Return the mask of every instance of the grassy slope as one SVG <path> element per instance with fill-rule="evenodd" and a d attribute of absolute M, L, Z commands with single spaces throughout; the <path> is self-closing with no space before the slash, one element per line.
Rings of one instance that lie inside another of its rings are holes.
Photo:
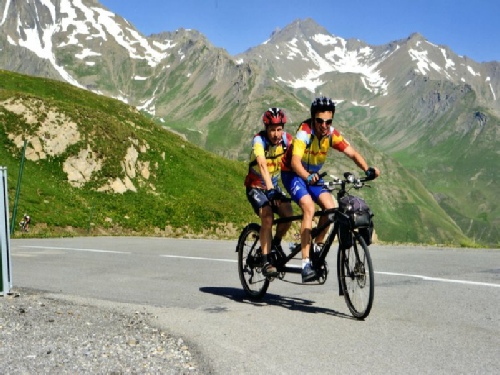
<path fill-rule="evenodd" d="M 452 113 L 436 119 L 434 126 L 439 129 L 432 133 L 428 132 L 417 145 L 393 155 L 407 168 L 420 175 L 428 189 L 436 196 L 444 210 L 453 218 L 466 234 L 476 241 L 495 245 L 500 243 L 500 206 L 497 202 L 497 194 L 500 175 L 498 168 L 498 129 L 500 129 L 500 120 L 485 109 L 470 104 L 462 106 L 462 112 Z M 483 126 L 474 117 L 474 113 L 485 113 L 488 119 Z"/>
<path fill-rule="evenodd" d="M 36 162 L 26 160 L 22 181 L 18 213 L 29 212 L 35 223 L 47 223 L 49 233 L 51 228 L 71 226 L 79 228 L 106 227 L 146 233 L 153 232 L 155 227 L 163 229 L 167 224 L 175 228 L 186 226 L 197 232 L 214 231 L 219 223 L 232 222 L 240 226 L 254 217 L 244 195 L 243 180 L 246 170 L 245 164 L 220 158 L 199 148 L 175 135 L 162 129 L 126 105 L 118 101 L 77 89 L 64 83 L 0 71 L 0 102 L 15 97 L 25 99 L 41 99 L 47 107 L 53 107 L 77 123 L 83 138 L 78 144 L 70 147 L 65 154 Z M 157 167 L 148 181 L 133 181 L 138 188 L 138 193 L 128 192 L 124 194 L 98 193 L 88 188 L 100 186 L 110 178 L 124 177 L 120 164 L 130 143 L 130 138 L 142 140 L 149 146 L 148 151 L 140 156 L 141 160 Z M 62 168 L 63 161 L 79 149 L 86 147 L 89 143 L 94 151 L 106 157 L 107 161 L 94 180 L 81 189 L 71 187 Z M 13 146 L 2 130 L 0 139 L 4 146 L 0 150 L 1 165 L 8 167 L 10 205 L 13 206 L 20 162 L 21 151 Z M 0 110 L 3 130 L 19 132 L 33 132 L 23 119 L 9 112 Z M 148 187 L 154 184 L 154 190 Z"/>

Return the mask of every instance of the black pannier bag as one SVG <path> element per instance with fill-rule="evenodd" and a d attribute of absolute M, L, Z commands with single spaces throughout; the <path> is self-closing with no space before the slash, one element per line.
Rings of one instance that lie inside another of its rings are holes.
<path fill-rule="evenodd" d="M 341 247 L 345 249 L 350 248 L 353 242 L 351 231 L 342 229 L 356 229 L 358 231 L 365 241 L 366 245 L 370 245 L 371 243 L 374 225 L 372 219 L 374 215 L 369 207 L 362 198 L 350 195 L 346 195 L 339 200 L 339 208 L 345 215 L 340 222 L 341 229 L 339 239 Z"/>

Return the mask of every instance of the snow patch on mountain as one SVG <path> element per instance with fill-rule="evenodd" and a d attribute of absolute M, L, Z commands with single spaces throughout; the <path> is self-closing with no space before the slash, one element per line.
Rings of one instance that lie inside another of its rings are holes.
<path fill-rule="evenodd" d="M 428 55 L 428 51 L 426 50 L 419 51 L 414 49 L 409 49 L 408 52 L 412 60 L 416 61 L 417 67 L 416 71 L 421 73 L 422 75 L 426 75 L 430 70 L 431 67 L 438 72 L 441 72 L 442 70 L 440 66 L 429 59 Z"/>
<path fill-rule="evenodd" d="M 445 70 L 450 69 L 456 70 L 455 69 L 455 63 L 451 58 L 450 60 L 447 56 L 446 50 L 443 48 L 440 49 L 442 53 L 445 60 Z"/>
<path fill-rule="evenodd" d="M 2 20 L 0 22 L 0 26 L 2 26 L 5 22 L 7 17 L 8 11 L 10 7 L 11 0 L 7 0 L 6 3 L 4 10 L 3 17 L 2 15 Z"/>
<path fill-rule="evenodd" d="M 296 37 L 289 42 L 285 44 L 288 48 L 288 54 L 286 58 L 293 61 L 299 55 L 302 59 L 307 60 L 303 55 L 297 44 L 298 40 Z"/>
<path fill-rule="evenodd" d="M 486 81 L 488 84 L 490 89 L 493 96 L 493 100 L 497 101 L 496 100 L 496 95 L 493 89 L 491 82 L 491 78 L 487 76 Z"/>
<path fill-rule="evenodd" d="M 467 69 L 471 75 L 476 76 L 480 76 L 480 73 L 474 71 L 474 69 L 470 66 L 468 64 Z"/>
<path fill-rule="evenodd" d="M 164 43 L 161 43 L 157 41 L 154 41 L 151 43 L 159 49 L 163 51 L 174 48 L 177 45 L 171 40 L 165 40 Z"/>
<path fill-rule="evenodd" d="M 145 111 L 149 113 L 154 116 L 156 111 L 154 105 L 152 105 L 155 99 L 156 98 L 152 97 L 143 104 L 144 105 L 137 106 L 137 109 L 140 111 Z"/>
<path fill-rule="evenodd" d="M 150 45 L 147 39 L 143 37 L 135 30 L 131 28 L 125 28 L 125 29 L 131 37 L 128 36 L 124 33 L 121 25 L 114 21 L 115 14 L 101 8 L 92 8 L 99 14 L 98 21 L 105 27 L 108 32 L 115 40 L 115 41 L 129 52 L 129 56 L 134 59 L 145 59 L 151 67 L 155 67 L 164 59 L 168 56 L 168 54 L 157 51 Z M 142 54 L 133 46 L 137 44 L 145 51 Z"/>
<path fill-rule="evenodd" d="M 97 56 L 102 56 L 102 54 L 91 50 L 88 48 L 84 48 L 82 52 L 74 56 L 82 60 L 86 58 L 86 57 Z"/>
<path fill-rule="evenodd" d="M 60 49 L 70 45 L 80 47 L 81 51 L 75 54 L 76 59 L 84 60 L 89 57 L 97 57 L 102 55 L 83 44 L 87 41 L 102 39 L 105 43 L 110 37 L 128 52 L 130 58 L 145 60 L 149 66 L 155 67 L 167 57 L 169 49 L 173 48 L 175 44 L 168 40 L 163 43 L 157 42 L 150 42 L 125 21 L 125 25 L 117 21 L 115 14 L 98 6 L 92 7 L 85 6 L 81 0 L 60 0 L 58 12 L 51 0 L 39 0 L 39 4 L 48 10 L 51 18 L 42 20 L 38 13 L 39 7 L 34 6 L 36 22 L 27 24 L 18 15 L 17 24 L 17 36 L 8 35 L 8 43 L 28 49 L 42 59 L 48 60 L 64 80 L 80 88 L 85 88 L 66 71 L 64 67 L 57 64 L 57 60 L 55 56 L 56 48 Z M 63 42 L 56 46 L 52 45 L 56 35 L 61 33 L 69 33 Z M 5 23 L 12 1 L 8 0 L 6 4 L 2 15 L 1 26 Z M 85 64 L 91 66 L 95 65 L 94 60 Z"/>
<path fill-rule="evenodd" d="M 301 49 L 298 44 L 300 42 L 295 38 L 290 41 L 286 44 L 288 50 L 287 59 L 292 60 L 298 57 L 306 61 L 310 61 L 313 66 L 306 74 L 293 80 L 278 77 L 278 80 L 293 88 L 305 88 L 314 93 L 318 87 L 326 83 L 322 77 L 324 74 L 332 72 L 360 74 L 363 85 L 368 91 L 378 94 L 387 94 L 388 84 L 385 78 L 381 76 L 378 66 L 382 60 L 372 62 L 371 57 L 373 50 L 369 47 L 364 47 L 357 50 L 348 50 L 347 43 L 344 39 L 324 34 L 317 34 L 312 37 L 313 41 L 323 46 L 332 48 L 323 57 L 309 41 L 302 41 L 305 49 Z"/>
<path fill-rule="evenodd" d="M 23 30 L 26 39 L 24 39 L 20 36 L 17 43 L 9 36 L 8 40 L 11 44 L 23 47 L 31 51 L 41 58 L 48 60 L 64 80 L 77 87 L 85 88 L 75 79 L 62 67 L 56 64 L 56 59 L 53 53 L 52 37 L 58 30 L 59 26 L 54 24 L 50 25 L 42 30 L 38 30 L 38 24 L 35 24 L 34 28 L 30 28 L 24 27 L 20 18 L 18 18 L 18 30 Z"/>

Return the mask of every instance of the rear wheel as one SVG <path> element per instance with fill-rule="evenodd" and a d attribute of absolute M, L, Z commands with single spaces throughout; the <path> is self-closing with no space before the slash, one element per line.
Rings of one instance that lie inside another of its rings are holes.
<path fill-rule="evenodd" d="M 360 320 L 366 318 L 369 314 L 373 303 L 374 293 L 374 276 L 370 254 L 363 238 L 358 234 L 353 234 L 353 243 L 351 247 L 340 251 L 339 263 L 340 265 L 340 281 L 346 303 L 354 317 Z"/>
<path fill-rule="evenodd" d="M 237 247 L 238 255 L 238 267 L 240 280 L 244 290 L 251 299 L 259 299 L 263 297 L 267 291 L 270 281 L 262 274 L 263 258 L 259 239 L 260 225 L 253 223 L 244 228 L 239 238 Z"/>

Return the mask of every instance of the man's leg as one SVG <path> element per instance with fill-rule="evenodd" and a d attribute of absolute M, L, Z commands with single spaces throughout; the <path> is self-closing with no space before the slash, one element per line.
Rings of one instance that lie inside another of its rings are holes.
<path fill-rule="evenodd" d="M 301 225 L 301 239 L 302 259 L 309 259 L 309 253 L 311 240 L 312 222 L 314 215 L 314 210 L 315 208 L 314 203 L 310 195 L 305 195 L 300 199 L 299 204 L 303 212 L 303 217 Z"/>
<path fill-rule="evenodd" d="M 286 223 L 281 223 L 277 225 L 276 232 L 273 240 L 273 244 L 280 245 L 282 239 L 286 234 L 290 227 L 293 222 L 288 222 Z M 293 211 L 291 203 L 288 202 L 279 204 L 278 212 L 279 217 L 289 217 L 293 215 Z"/>
<path fill-rule="evenodd" d="M 261 219 L 260 239 L 263 256 L 263 260 L 264 264 L 263 271 L 264 276 L 274 276 L 277 274 L 277 270 L 270 262 L 269 256 L 271 245 L 272 235 L 273 213 L 272 208 L 268 205 L 264 205 L 260 210 L 259 215 Z"/>
<path fill-rule="evenodd" d="M 262 190 L 254 188 L 255 189 L 247 189 L 247 198 L 255 211 L 261 220 L 261 228 L 259 233 L 259 237 L 261 245 L 261 249 L 263 257 L 263 264 L 264 262 L 263 272 L 265 276 L 273 276 L 277 273 L 276 268 L 269 264 L 269 255 L 271 247 L 272 231 L 272 227 L 274 215 L 271 206 Z"/>
<path fill-rule="evenodd" d="M 309 257 L 311 238 L 312 224 L 315 208 L 315 204 L 308 190 L 305 181 L 295 174 L 291 173 L 282 173 L 282 180 L 284 185 L 291 197 L 300 207 L 302 209 L 303 215 L 300 232 L 301 236 L 302 264 L 302 282 L 310 281 L 316 278 L 316 272 L 312 269 Z"/>
<path fill-rule="evenodd" d="M 260 239 L 263 256 L 269 254 L 271 245 L 272 233 L 273 213 L 271 208 L 268 204 L 260 209 L 259 215 L 261 219 Z"/>
<path fill-rule="evenodd" d="M 305 282 L 313 280 L 316 276 L 316 272 L 312 269 L 309 257 L 311 240 L 312 223 L 314 215 L 315 207 L 314 202 L 310 195 L 304 195 L 299 201 L 299 205 L 303 212 L 303 218 L 301 226 L 301 238 L 302 260 L 302 281 Z"/>
<path fill-rule="evenodd" d="M 330 193 L 328 192 L 324 192 L 322 193 L 321 193 L 318 199 L 318 203 L 323 210 L 325 210 L 335 208 L 335 204 L 333 199 Z M 327 234 L 329 228 L 327 226 L 316 238 L 316 243 L 322 243 L 326 234 Z M 326 216 L 321 216 L 319 221 L 318 226 L 322 225 L 328 220 Z"/>

